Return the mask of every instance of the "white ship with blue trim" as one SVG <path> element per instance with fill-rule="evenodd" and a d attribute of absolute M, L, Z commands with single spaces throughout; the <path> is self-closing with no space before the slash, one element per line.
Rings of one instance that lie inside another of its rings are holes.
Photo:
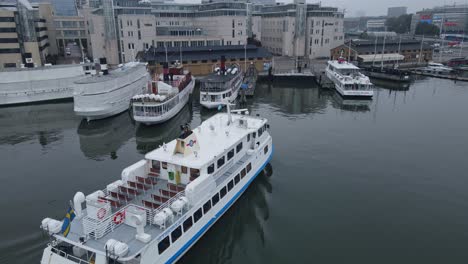
<path fill-rule="evenodd" d="M 249 116 L 247 110 L 231 111 L 228 103 L 227 113 L 219 113 L 205 121 L 192 131 L 187 125 L 183 126 L 183 133 L 176 139 L 147 154 L 144 159 L 124 169 L 120 179 L 111 183 L 103 190 L 96 191 L 86 196 L 80 192 L 75 194 L 71 208 L 63 221 L 47 218 L 42 221 L 41 228 L 50 235 L 53 241 L 44 250 L 41 263 L 59 264 L 86 263 L 104 264 L 113 263 L 139 263 L 143 264 L 174 263 L 210 228 L 243 193 L 250 184 L 269 162 L 273 153 L 272 139 L 269 133 L 267 119 Z M 75 219 L 70 218 L 70 214 L 76 215 Z"/>

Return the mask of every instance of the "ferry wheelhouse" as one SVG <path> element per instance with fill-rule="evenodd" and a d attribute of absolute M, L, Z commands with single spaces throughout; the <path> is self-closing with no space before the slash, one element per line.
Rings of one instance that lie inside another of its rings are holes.
<path fill-rule="evenodd" d="M 74 212 L 76 216 L 73 221 L 67 221 L 67 217 L 62 221 L 45 217 L 40 227 L 52 237 L 52 242 L 45 248 L 41 263 L 93 263 L 97 264 L 120 263 L 172 263 L 178 260 L 226 211 L 240 196 L 271 159 L 273 151 L 272 139 L 268 131 L 267 119 L 254 117 L 238 112 L 231 114 L 228 104 L 228 113 L 219 113 L 205 121 L 193 131 L 186 124 L 180 136 L 176 139 L 147 154 L 144 159 L 124 169 L 121 178 L 107 185 L 105 189 L 96 191 L 86 196 L 81 192 L 76 193 L 73 199 Z"/>
<path fill-rule="evenodd" d="M 195 78 L 179 64 L 176 65 L 168 69 L 165 64 L 164 73 L 159 76 L 158 80 L 152 81 L 150 89 L 146 93 L 137 95 L 132 98 L 131 103 L 133 117 L 136 122 L 142 123 L 148 125 L 156 124 L 164 122 L 170 119 L 179 113 L 182 108 L 187 104 L 195 86 Z"/>
<path fill-rule="evenodd" d="M 341 58 L 338 60 L 328 61 L 326 72 L 327 77 L 335 84 L 335 88 L 341 96 L 369 97 L 373 97 L 373 85 L 368 77 L 361 73 L 359 68 L 353 64 L 345 61 L 345 60 Z"/>
<path fill-rule="evenodd" d="M 200 104 L 205 107 L 210 109 L 217 108 L 218 106 L 223 104 L 224 100 L 234 101 L 238 96 L 240 87 L 242 83 L 243 75 L 242 71 L 239 65 L 235 64 L 230 65 L 226 67 L 224 55 L 221 59 L 221 63 L 220 67 L 216 67 L 213 73 L 209 75 L 201 80 L 200 89 Z"/>

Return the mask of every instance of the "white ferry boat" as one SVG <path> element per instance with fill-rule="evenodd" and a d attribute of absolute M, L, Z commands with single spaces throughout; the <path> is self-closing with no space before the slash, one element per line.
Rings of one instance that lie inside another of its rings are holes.
<path fill-rule="evenodd" d="M 42 221 L 41 228 L 51 236 L 52 241 L 44 250 L 41 263 L 55 264 L 88 263 L 100 264 L 117 263 L 138 263 L 143 264 L 174 263 L 220 218 L 243 193 L 256 177 L 270 161 L 273 151 L 272 139 L 268 131 L 267 119 L 231 113 L 228 105 L 228 113 L 218 113 L 193 130 L 184 125 L 182 134 L 176 139 L 145 155 L 144 159 L 124 169 L 120 179 L 107 185 L 105 189 L 96 191 L 86 196 L 81 192 L 77 192 L 63 221 L 47 218 Z"/>
<path fill-rule="evenodd" d="M 88 73 L 85 68 L 93 67 L 90 65 L 76 64 L 74 65 L 48 66 L 33 68 L 23 68 L 11 70 L 5 70 L 0 72 L 0 105 L 6 105 L 38 102 L 45 101 L 65 99 L 73 97 L 73 83 L 82 78 Z"/>
<path fill-rule="evenodd" d="M 227 67 L 225 65 L 225 60 L 222 56 L 220 67 L 216 67 L 213 73 L 204 78 L 200 80 L 200 104 L 205 107 L 211 109 L 217 108 L 220 105 L 222 105 L 224 100 L 228 99 L 233 102 L 238 96 L 240 87 L 242 83 L 243 75 L 242 71 L 239 65 L 233 64 Z"/>
<path fill-rule="evenodd" d="M 373 85 L 368 77 L 363 74 L 359 72 L 359 68 L 351 63 L 346 62 L 344 59 L 340 58 L 339 60 L 328 61 L 326 72 L 327 77 L 335 84 L 335 88 L 341 96 L 368 97 L 373 97 Z"/>
<path fill-rule="evenodd" d="M 448 74 L 454 71 L 453 68 L 448 67 L 440 63 L 430 62 L 429 62 L 427 66 L 428 67 L 425 67 L 421 68 L 422 71 L 427 73 L 442 74 Z"/>
<path fill-rule="evenodd" d="M 158 80 L 153 82 L 150 90 L 143 94 L 135 95 L 132 99 L 132 114 L 135 121 L 141 123 L 148 125 L 158 124 L 166 121 L 172 118 L 180 112 L 183 107 L 187 104 L 195 86 L 195 79 L 190 72 L 184 70 L 181 65 L 176 65 L 170 68 L 168 72 L 161 74 Z"/>
<path fill-rule="evenodd" d="M 120 66 L 119 68 L 112 70 L 107 74 L 98 74 L 92 77 L 84 78 L 75 82 L 74 88 L 75 90 L 73 95 L 74 101 L 74 108 L 75 114 L 84 118 L 88 121 L 93 120 L 106 118 L 128 110 L 131 98 L 135 95 L 141 93 L 147 89 L 147 86 L 150 81 L 150 77 L 145 63 L 134 62 L 130 62 Z"/>

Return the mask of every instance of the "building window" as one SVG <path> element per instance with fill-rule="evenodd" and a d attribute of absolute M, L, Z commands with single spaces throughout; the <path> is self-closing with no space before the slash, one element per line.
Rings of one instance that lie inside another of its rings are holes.
<path fill-rule="evenodd" d="M 193 224 L 192 218 L 191 216 L 183 222 L 183 226 L 184 232 L 186 232 L 191 228 Z"/>
<path fill-rule="evenodd" d="M 171 238 L 173 244 L 182 234 L 182 230 L 181 226 L 179 226 L 171 232 Z"/>
<path fill-rule="evenodd" d="M 199 208 L 194 214 L 193 216 L 195 224 L 203 215 L 202 210 L 202 208 Z"/>
<path fill-rule="evenodd" d="M 162 240 L 159 242 L 158 247 L 159 254 L 162 254 L 170 245 L 170 240 L 168 235 L 167 237 L 166 237 Z"/>

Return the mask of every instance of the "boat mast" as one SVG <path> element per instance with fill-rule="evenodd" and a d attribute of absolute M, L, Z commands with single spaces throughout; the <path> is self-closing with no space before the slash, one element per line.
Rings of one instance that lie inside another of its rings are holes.
<path fill-rule="evenodd" d="M 372 63 L 372 67 L 374 67 L 375 61 L 377 50 L 377 45 L 378 37 L 377 35 L 375 39 L 374 52 L 374 57 Z"/>
<path fill-rule="evenodd" d="M 166 63 L 168 63 L 168 58 L 167 47 L 166 42 L 164 45 L 165 49 L 165 53 Z"/>
<path fill-rule="evenodd" d="M 381 58 L 381 71 L 383 70 L 384 64 L 384 52 L 385 48 L 386 36 L 386 31 L 385 29 L 383 44 Z"/>
<path fill-rule="evenodd" d="M 244 61 L 244 73 L 247 73 L 247 42 L 245 42 L 244 49 L 244 54 L 245 58 Z"/>
<path fill-rule="evenodd" d="M 419 55 L 418 64 L 422 63 L 421 62 L 422 53 L 424 38 L 424 34 L 423 34 L 420 47 L 420 51 Z"/>
<path fill-rule="evenodd" d="M 446 1 L 444 0 L 444 6 L 443 17 L 441 21 L 441 24 L 439 32 L 440 37 L 441 41 L 441 45 L 439 51 L 439 61 L 441 64 L 442 60 L 442 53 L 444 42 L 442 34 L 443 32 L 443 27 L 445 19 L 446 5 Z"/>
<path fill-rule="evenodd" d="M 179 46 L 180 56 L 180 63 L 182 66 L 182 46 Z"/>
<path fill-rule="evenodd" d="M 399 43 L 398 48 L 398 55 L 400 55 L 401 47 L 401 40 L 402 38 L 400 33 Z M 399 60 L 397 57 L 397 68 L 399 68 Z"/>

